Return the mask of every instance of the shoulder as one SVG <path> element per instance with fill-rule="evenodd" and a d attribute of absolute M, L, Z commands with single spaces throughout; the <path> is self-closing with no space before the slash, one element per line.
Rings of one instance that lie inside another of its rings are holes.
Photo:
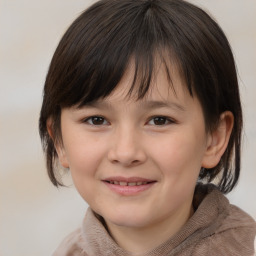
<path fill-rule="evenodd" d="M 57 248 L 53 254 L 53 256 L 87 256 L 87 255 L 83 250 L 81 246 L 82 237 L 81 230 L 82 229 L 77 229 L 77 230 L 68 235 L 61 243 L 58 248 Z"/>
<path fill-rule="evenodd" d="M 222 248 L 222 254 L 226 251 L 235 256 L 238 255 L 248 256 L 254 255 L 254 244 L 256 232 L 256 224 L 252 217 L 251 217 L 246 213 L 239 208 L 230 204 L 227 217 L 224 220 L 221 226 L 216 230 L 214 239 L 213 239 L 212 243 L 216 245 L 224 242 L 227 248 Z"/>
<path fill-rule="evenodd" d="M 230 204 L 227 210 L 227 214 L 226 216 L 218 227 L 213 234 L 203 239 L 198 243 L 194 246 L 195 254 L 192 255 L 207 255 L 206 254 L 216 256 L 228 255 L 237 256 L 254 256 L 254 247 L 256 231 L 256 222 L 246 213 L 239 208 L 235 206 Z M 199 253 L 204 252 L 204 254 Z"/>
<path fill-rule="evenodd" d="M 213 185 L 206 185 L 198 184 L 196 190 L 193 204 L 196 210 L 195 213 L 190 222 L 196 227 L 193 236 L 198 237 L 190 243 L 190 255 L 197 256 L 201 255 L 222 256 L 226 255 L 239 256 L 254 256 L 254 246 L 256 231 L 256 224 L 255 220 L 242 210 L 234 205 L 230 204 L 229 200 Z"/>

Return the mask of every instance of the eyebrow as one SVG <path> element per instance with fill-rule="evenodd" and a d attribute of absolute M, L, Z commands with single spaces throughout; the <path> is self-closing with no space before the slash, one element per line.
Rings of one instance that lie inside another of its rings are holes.
<path fill-rule="evenodd" d="M 109 109 L 111 108 L 111 104 L 109 102 L 102 100 L 96 100 L 89 102 L 81 106 L 81 108 L 87 107 L 96 108 L 105 109 Z"/>
<path fill-rule="evenodd" d="M 181 111 L 185 111 L 185 110 L 184 106 L 174 102 L 164 101 L 159 101 L 151 100 L 149 101 L 145 100 L 140 102 L 139 103 L 139 107 L 142 108 L 151 110 L 157 108 L 170 108 L 175 109 Z M 88 107 L 104 109 L 111 109 L 112 107 L 111 103 L 103 100 L 98 100 L 90 102 L 81 107 Z"/>
<path fill-rule="evenodd" d="M 181 111 L 185 111 L 185 108 L 181 105 L 177 103 L 173 102 L 165 101 L 157 101 L 151 100 L 153 101 L 143 101 L 140 103 L 141 107 L 148 108 L 146 109 L 163 108 L 171 108 L 176 109 Z"/>

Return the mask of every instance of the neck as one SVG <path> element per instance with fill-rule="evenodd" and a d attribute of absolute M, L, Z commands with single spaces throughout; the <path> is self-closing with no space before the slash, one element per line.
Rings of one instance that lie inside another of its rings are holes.
<path fill-rule="evenodd" d="M 172 237 L 177 233 L 193 214 L 193 209 L 191 205 L 186 211 L 178 212 L 166 217 L 166 218 L 146 227 L 128 227 L 111 224 L 106 221 L 109 232 L 112 237 L 120 247 L 128 251 L 137 255 L 142 254 L 151 250 L 155 248 Z"/>

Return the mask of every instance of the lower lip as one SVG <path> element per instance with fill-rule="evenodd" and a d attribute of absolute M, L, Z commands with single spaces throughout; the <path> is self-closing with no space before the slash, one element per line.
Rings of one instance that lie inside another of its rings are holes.
<path fill-rule="evenodd" d="M 118 194 L 125 196 L 129 196 L 136 195 L 151 188 L 156 182 L 154 182 L 142 185 L 132 186 L 124 186 L 113 184 L 106 182 L 104 182 L 109 189 Z"/>

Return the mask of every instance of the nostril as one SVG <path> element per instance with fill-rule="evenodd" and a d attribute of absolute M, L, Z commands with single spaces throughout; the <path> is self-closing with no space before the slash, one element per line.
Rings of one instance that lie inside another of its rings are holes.
<path fill-rule="evenodd" d="M 108 153 L 108 159 L 111 163 L 116 164 L 120 164 L 126 166 L 134 166 L 138 165 L 142 163 L 147 159 L 146 154 L 146 152 L 140 148 L 133 148 L 135 147 L 129 148 L 119 148 L 114 147 L 110 149 Z"/>
<path fill-rule="evenodd" d="M 136 163 L 134 164 L 141 162 L 138 160 L 133 160 L 132 163 Z"/>

